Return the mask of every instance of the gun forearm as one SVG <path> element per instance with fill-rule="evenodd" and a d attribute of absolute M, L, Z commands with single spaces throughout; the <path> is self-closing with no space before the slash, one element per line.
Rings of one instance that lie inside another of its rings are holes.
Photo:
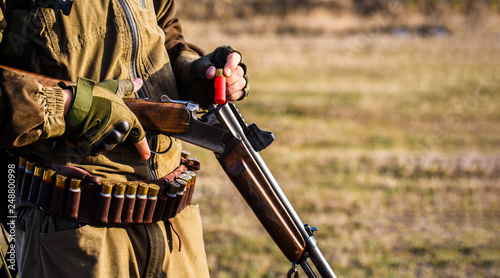
<path fill-rule="evenodd" d="M 259 167 L 252 157 L 246 145 L 241 141 L 235 143 L 228 155 L 224 157 L 218 156 L 217 157 L 222 167 L 263 226 L 274 241 L 290 262 L 298 262 L 304 252 L 305 246 L 305 242 L 290 216 Z M 231 148 L 228 143 L 225 148 Z"/>

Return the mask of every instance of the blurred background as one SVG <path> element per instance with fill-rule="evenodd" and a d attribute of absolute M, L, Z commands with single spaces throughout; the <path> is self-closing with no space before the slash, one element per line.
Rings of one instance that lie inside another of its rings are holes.
<path fill-rule="evenodd" d="M 177 7 L 187 40 L 209 51 L 220 45 L 231 44 L 240 50 L 249 68 L 251 96 L 237 105 L 245 119 L 275 133 L 277 140 L 261 154 L 303 221 L 319 229 L 316 236 L 319 245 L 338 277 L 500 277 L 500 0 L 472 0 L 177 0 Z M 190 146 L 191 153 L 203 161 L 195 199 L 201 206 L 207 255 L 212 277 L 285 277 L 290 265 L 263 229 L 209 151 Z"/>

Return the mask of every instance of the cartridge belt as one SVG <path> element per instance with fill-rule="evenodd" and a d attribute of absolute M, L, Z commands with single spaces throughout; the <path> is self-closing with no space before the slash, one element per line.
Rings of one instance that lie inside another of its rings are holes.
<path fill-rule="evenodd" d="M 118 182 L 91 182 L 86 179 L 81 180 L 65 176 L 57 173 L 53 170 L 45 168 L 20 157 L 18 167 L 16 185 L 16 193 L 30 205 L 38 208 L 47 213 L 71 219 L 83 224 L 88 224 L 110 226 L 117 226 L 129 224 L 149 223 L 172 218 L 190 204 L 196 180 L 196 174 L 200 166 L 199 161 L 195 158 L 182 158 L 179 166 L 172 172 L 163 178 L 155 180 Z"/>

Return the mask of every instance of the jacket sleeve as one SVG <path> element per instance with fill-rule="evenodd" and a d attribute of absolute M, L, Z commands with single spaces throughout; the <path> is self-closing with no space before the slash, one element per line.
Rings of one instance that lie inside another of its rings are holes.
<path fill-rule="evenodd" d="M 189 92 L 183 91 L 181 78 L 187 78 L 182 75 L 182 69 L 184 64 L 188 61 L 197 59 L 206 54 L 204 50 L 193 44 L 186 42 L 182 34 L 182 27 L 176 15 L 174 0 L 155 0 L 155 8 L 158 24 L 163 29 L 165 36 L 165 47 L 169 55 L 170 61 L 172 61 L 172 65 L 179 89 L 181 95 L 186 99 L 192 100 L 193 99 Z"/>
<path fill-rule="evenodd" d="M 165 47 L 174 66 L 174 72 L 178 67 L 182 67 L 183 63 L 188 60 L 195 60 L 206 53 L 200 48 L 190 43 L 186 42 L 182 34 L 182 27 L 176 15 L 174 0 L 155 0 L 155 9 L 157 16 L 158 25 L 162 28 L 165 34 Z"/>
<path fill-rule="evenodd" d="M 0 148 L 14 148 L 28 145 L 40 139 L 44 139 L 48 138 L 61 136 L 65 131 L 64 110 L 64 100 L 62 88 L 42 87 L 34 78 L 18 74 L 8 70 L 0 69 Z"/>
<path fill-rule="evenodd" d="M 64 112 L 64 100 L 63 93 L 61 88 L 44 88 L 33 78 L 15 73 L 9 70 L 0 69 L 0 148 L 10 148 L 21 147 L 32 143 L 38 140 L 62 135 L 65 131 Z M 0 0 L 0 42 L 2 41 L 6 23 L 4 16 L 3 9 L 5 1 Z"/>

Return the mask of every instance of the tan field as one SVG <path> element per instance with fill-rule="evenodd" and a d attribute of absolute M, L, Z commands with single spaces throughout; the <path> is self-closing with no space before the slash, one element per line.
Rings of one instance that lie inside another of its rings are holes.
<path fill-rule="evenodd" d="M 316 235 L 319 245 L 338 277 L 500 277 L 500 15 L 488 11 L 475 15 L 450 14 L 438 18 L 399 13 L 394 9 L 364 17 L 319 11 L 297 12 L 283 17 L 257 17 L 241 20 L 184 21 L 184 31 L 188 40 L 208 50 L 223 44 L 231 44 L 240 49 L 249 68 L 251 96 L 237 105 L 248 123 L 256 122 L 262 129 L 273 131 L 278 139 L 262 155 L 303 221 L 319 229 Z M 194 199 L 201 205 L 207 254 L 212 277 L 285 277 L 290 265 L 265 232 L 209 152 L 195 147 L 189 150 L 204 163 Z"/>

